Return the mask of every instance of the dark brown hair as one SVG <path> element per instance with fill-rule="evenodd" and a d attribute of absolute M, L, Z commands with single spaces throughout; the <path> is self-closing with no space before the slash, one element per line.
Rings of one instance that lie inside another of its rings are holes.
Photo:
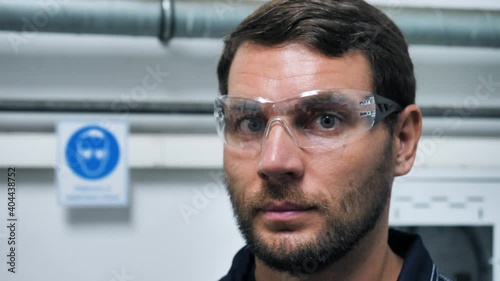
<path fill-rule="evenodd" d="M 403 108 L 415 102 L 416 85 L 412 62 L 409 56 L 407 44 L 402 33 L 392 20 L 376 8 L 361 0 L 275 0 L 266 3 L 249 16 L 231 33 L 224 40 L 224 48 L 217 69 L 220 93 L 226 96 L 228 89 L 228 79 L 230 68 L 236 52 L 243 43 L 248 42 L 265 46 L 280 46 L 292 43 L 298 43 L 329 57 L 340 57 L 351 51 L 361 51 L 370 63 L 373 75 L 372 79 L 373 91 L 378 94 L 393 100 L 400 104 Z"/>

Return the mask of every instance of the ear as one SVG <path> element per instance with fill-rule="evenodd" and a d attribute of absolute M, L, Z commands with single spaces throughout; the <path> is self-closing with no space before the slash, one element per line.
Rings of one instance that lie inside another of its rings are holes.
<path fill-rule="evenodd" d="M 421 135 L 422 125 L 422 115 L 420 109 L 414 104 L 413 104 L 406 107 L 399 115 L 398 121 L 394 129 L 394 133 L 393 137 L 394 141 L 394 155 L 395 159 L 394 166 L 394 176 L 399 176 L 407 174 L 412 168 L 416 155 L 418 143 Z"/>

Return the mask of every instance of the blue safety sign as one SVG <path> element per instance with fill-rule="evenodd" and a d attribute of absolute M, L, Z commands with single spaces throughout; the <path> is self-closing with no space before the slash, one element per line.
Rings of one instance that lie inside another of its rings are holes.
<path fill-rule="evenodd" d="M 68 120 L 58 121 L 57 128 L 57 136 L 58 136 L 56 173 L 58 186 L 58 198 L 60 203 L 65 206 L 122 206 L 128 204 L 128 167 L 126 159 L 128 130 L 128 123 L 121 121 L 116 121 Z"/>
<path fill-rule="evenodd" d="M 117 165 L 120 155 L 120 150 L 116 139 L 109 131 L 104 128 L 92 125 L 84 127 L 74 133 L 67 144 L 65 154 L 67 163 L 71 163 L 70 168 L 78 175 L 85 179 L 100 179 L 110 174 Z"/>

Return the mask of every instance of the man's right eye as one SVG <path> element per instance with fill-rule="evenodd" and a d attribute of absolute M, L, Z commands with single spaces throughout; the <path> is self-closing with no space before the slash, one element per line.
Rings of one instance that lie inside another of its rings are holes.
<path fill-rule="evenodd" d="M 237 131 L 244 134 L 252 134 L 261 132 L 264 128 L 265 126 L 265 122 L 261 118 L 253 117 L 246 117 L 238 120 L 236 127 Z"/>

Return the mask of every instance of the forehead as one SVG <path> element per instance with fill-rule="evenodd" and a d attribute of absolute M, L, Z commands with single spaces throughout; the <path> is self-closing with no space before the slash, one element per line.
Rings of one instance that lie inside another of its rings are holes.
<path fill-rule="evenodd" d="M 231 66 L 228 81 L 228 95 L 253 98 L 258 97 L 263 97 L 270 100 L 283 100 L 297 95 L 305 91 L 340 88 L 372 91 L 372 78 L 370 66 L 363 54 L 359 52 L 350 52 L 341 57 L 328 57 L 299 44 L 291 44 L 279 47 L 269 47 L 245 42 L 237 51 Z"/>

